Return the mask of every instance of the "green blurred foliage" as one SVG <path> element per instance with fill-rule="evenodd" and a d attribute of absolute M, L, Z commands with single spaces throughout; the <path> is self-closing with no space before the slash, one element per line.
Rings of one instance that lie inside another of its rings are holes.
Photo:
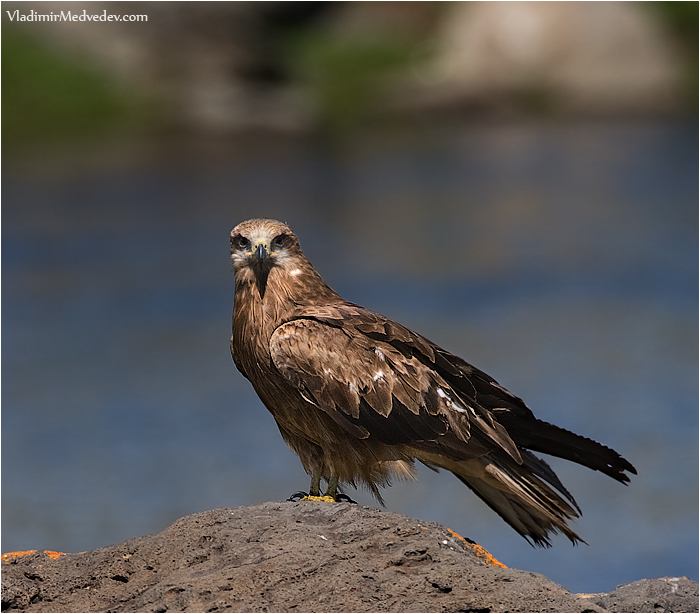
<path fill-rule="evenodd" d="M 685 102 L 692 112 L 696 111 L 698 106 L 699 74 L 700 67 L 699 60 L 699 34 L 700 4 L 696 1 L 655 1 L 641 2 L 640 5 L 652 11 L 654 15 L 662 21 L 675 37 L 675 41 L 683 62 L 682 72 L 684 80 L 684 90 Z"/>
<path fill-rule="evenodd" d="M 386 33 L 380 35 L 361 37 L 335 36 L 331 33 L 320 31 L 307 31 L 290 42 L 290 70 L 294 78 L 307 88 L 317 108 L 318 120 L 323 127 L 340 130 L 374 119 L 382 106 L 381 101 L 390 93 L 392 80 L 398 78 L 402 71 L 420 59 L 415 40 Z"/>
<path fill-rule="evenodd" d="M 12 147 L 25 143 L 62 138 L 75 138 L 135 124 L 143 113 L 143 106 L 138 102 L 138 98 L 119 89 L 106 73 L 90 65 L 83 59 L 64 54 L 55 48 L 51 48 L 17 28 L 4 27 L 2 37 L 2 121 L 3 145 Z"/>
<path fill-rule="evenodd" d="M 666 21 L 678 34 L 678 35 L 692 43 L 698 41 L 698 32 L 699 6 L 697 1 L 653 1 L 648 3 L 650 7 Z"/>

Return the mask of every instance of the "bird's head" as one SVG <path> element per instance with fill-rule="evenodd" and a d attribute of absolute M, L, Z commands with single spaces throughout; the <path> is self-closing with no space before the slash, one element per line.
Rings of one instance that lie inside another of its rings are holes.
<path fill-rule="evenodd" d="M 308 264 L 301 251 L 296 237 L 288 226 L 275 220 L 267 219 L 251 219 L 239 224 L 231 231 L 230 244 L 232 262 L 237 279 L 248 271 L 253 272 L 261 297 L 264 295 L 270 271 L 274 268 L 280 269 L 282 273 L 292 275 L 299 274 L 301 268 Z"/>
<path fill-rule="evenodd" d="M 288 226 L 275 220 L 267 219 L 251 219 L 237 225 L 231 232 L 230 241 L 232 262 L 236 270 L 247 267 L 255 269 L 270 269 L 274 266 L 283 266 L 291 258 L 301 254 L 297 238 Z"/>

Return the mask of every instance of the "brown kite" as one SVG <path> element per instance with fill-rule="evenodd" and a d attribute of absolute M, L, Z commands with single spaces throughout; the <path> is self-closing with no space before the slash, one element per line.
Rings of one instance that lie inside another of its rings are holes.
<path fill-rule="evenodd" d="M 306 472 L 312 476 L 309 497 L 320 497 L 321 479 L 327 482 L 326 498 L 341 499 L 340 484 L 364 484 L 381 501 L 379 488 L 390 485 L 391 477 L 412 477 L 415 459 L 434 469 L 443 468 L 453 473 L 519 533 L 539 546 L 550 546 L 549 533 L 561 532 L 574 543 L 582 540 L 566 523 L 579 515 L 580 508 L 548 465 L 530 450 L 560 457 L 602 472 L 625 484 L 630 478 L 623 472 L 637 473 L 633 466 L 616 452 L 596 442 L 537 419 L 524 402 L 481 371 L 404 326 L 343 299 L 325 283 L 301 251 L 297 238 L 287 225 L 270 219 L 251 219 L 240 224 L 231 231 L 230 245 L 235 277 L 235 288 L 231 352 L 237 368 L 250 382 L 275 419 L 286 443 L 298 454 Z"/>

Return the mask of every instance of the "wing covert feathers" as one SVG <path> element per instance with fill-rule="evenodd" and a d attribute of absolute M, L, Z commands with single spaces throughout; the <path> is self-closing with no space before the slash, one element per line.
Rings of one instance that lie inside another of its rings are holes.
<path fill-rule="evenodd" d="M 273 334 L 270 341 L 270 351 L 274 365 L 303 395 L 347 430 L 349 434 L 364 438 L 370 435 L 389 446 L 423 439 L 432 440 L 447 432 L 448 422 L 440 413 L 440 407 L 430 389 L 435 386 L 429 369 L 415 359 L 405 359 L 389 346 L 381 346 L 364 335 L 360 335 L 310 319 L 297 319 L 282 325 Z"/>
<path fill-rule="evenodd" d="M 406 328 L 353 304 L 318 308 L 307 308 L 275 330 L 269 344 L 274 365 L 307 399 L 329 415 L 352 436 L 362 438 L 372 437 L 388 445 L 408 445 L 417 459 L 431 467 L 449 469 L 517 531 L 538 546 L 550 546 L 548 534 L 559 531 L 575 543 L 583 541 L 565 522 L 578 516 L 581 510 L 547 463 L 530 453 L 528 449 L 558 456 L 603 472 L 623 483 L 630 480 L 624 471 L 635 473 L 634 467 L 616 452 L 600 444 L 535 418 L 524 403 L 482 372 Z"/>

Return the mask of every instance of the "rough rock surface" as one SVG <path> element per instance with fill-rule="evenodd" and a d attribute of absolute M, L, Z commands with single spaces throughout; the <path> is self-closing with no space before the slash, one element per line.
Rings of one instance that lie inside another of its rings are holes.
<path fill-rule="evenodd" d="M 641 580 L 620 586 L 610 593 L 591 596 L 592 600 L 598 605 L 610 612 L 698 612 L 698 584 L 685 577 L 666 577 L 661 578 Z"/>
<path fill-rule="evenodd" d="M 578 596 L 538 574 L 506 568 L 482 549 L 442 526 L 347 503 L 285 502 L 203 512 L 182 518 L 161 533 L 78 554 L 60 555 L 48 552 L 20 553 L 2 556 L 2 611 L 66 612 L 125 611 L 155 612 L 184 611 L 421 612 L 580 612 L 621 611 L 698 612 L 698 585 L 685 578 L 645 580 L 617 588 L 613 593 Z"/>

